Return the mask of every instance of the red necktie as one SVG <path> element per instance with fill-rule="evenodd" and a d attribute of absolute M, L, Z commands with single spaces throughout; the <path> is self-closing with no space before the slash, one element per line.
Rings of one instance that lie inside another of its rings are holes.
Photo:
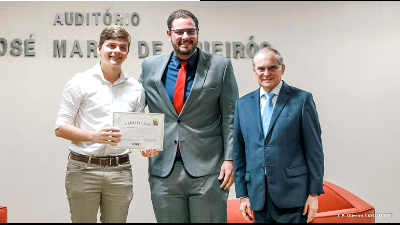
<path fill-rule="evenodd" d="M 176 83 L 173 99 L 173 105 L 178 115 L 179 115 L 183 107 L 184 103 L 185 86 L 186 78 L 186 70 L 185 66 L 187 65 L 187 61 L 181 61 L 181 67 L 179 70 Z M 179 143 L 178 141 L 177 149 L 178 153 L 180 150 Z"/>
<path fill-rule="evenodd" d="M 178 115 L 179 115 L 183 107 L 184 103 L 185 86 L 186 76 L 186 70 L 185 66 L 187 65 L 187 61 L 181 61 L 181 67 L 179 70 L 176 83 L 173 99 L 173 105 Z"/>

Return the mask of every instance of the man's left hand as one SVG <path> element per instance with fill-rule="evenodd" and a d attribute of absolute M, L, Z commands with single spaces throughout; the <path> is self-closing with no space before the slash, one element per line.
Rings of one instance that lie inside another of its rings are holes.
<path fill-rule="evenodd" d="M 309 195 L 306 202 L 304 206 L 303 214 L 301 215 L 305 215 L 307 212 L 308 210 L 308 214 L 307 223 L 310 223 L 315 217 L 317 213 L 318 205 L 318 196 L 312 197 L 314 196 Z"/>
<path fill-rule="evenodd" d="M 219 175 L 218 180 L 222 180 L 223 178 L 223 181 L 220 187 L 225 190 L 226 190 L 232 186 L 234 182 L 233 162 L 232 160 L 231 160 L 227 160 L 226 162 L 225 160 L 221 167 L 221 171 Z"/>

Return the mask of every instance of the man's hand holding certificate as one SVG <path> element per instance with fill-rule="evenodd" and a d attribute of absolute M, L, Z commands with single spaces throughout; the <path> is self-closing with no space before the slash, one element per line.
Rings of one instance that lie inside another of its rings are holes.
<path fill-rule="evenodd" d="M 119 148 L 140 149 L 155 149 L 158 151 L 162 151 L 163 147 L 164 125 L 164 114 L 154 113 L 145 113 L 123 112 L 114 112 L 113 122 L 113 126 L 120 128 L 120 133 L 122 134 L 121 141 L 115 146 Z"/>

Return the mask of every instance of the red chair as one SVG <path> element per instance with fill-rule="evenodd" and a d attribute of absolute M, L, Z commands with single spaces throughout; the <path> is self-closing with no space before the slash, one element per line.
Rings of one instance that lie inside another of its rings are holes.
<path fill-rule="evenodd" d="M 348 191 L 336 185 L 326 181 L 324 181 L 323 186 L 325 194 L 319 196 L 318 209 L 317 215 L 311 223 L 374 223 L 375 219 L 374 215 L 375 211 L 374 207 L 370 205 L 360 198 Z M 252 223 L 245 220 L 239 210 L 239 199 L 230 199 L 227 203 L 227 215 L 228 213 L 227 222 L 230 223 Z"/>
<path fill-rule="evenodd" d="M 324 181 L 324 194 L 319 197 L 319 201 L 318 212 L 312 223 L 375 223 L 375 216 L 374 218 L 375 211 L 374 207 L 369 204 L 360 198 L 348 191 L 336 185 L 326 181 Z"/>
<path fill-rule="evenodd" d="M 7 223 L 7 207 L 0 206 L 0 223 Z"/>

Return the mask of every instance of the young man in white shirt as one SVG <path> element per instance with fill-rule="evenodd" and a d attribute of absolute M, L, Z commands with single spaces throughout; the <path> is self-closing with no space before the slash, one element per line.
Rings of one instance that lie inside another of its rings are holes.
<path fill-rule="evenodd" d="M 122 64 L 128 56 L 130 44 L 130 37 L 127 31 L 122 26 L 108 26 L 101 32 L 98 48 L 100 55 L 100 61 L 94 67 L 76 75 L 65 85 L 55 128 L 56 136 L 71 140 L 69 161 L 67 166 L 66 181 L 65 186 L 69 202 L 72 222 L 96 223 L 99 206 L 101 214 L 100 218 L 101 222 L 121 223 L 126 221 L 129 205 L 133 196 L 133 183 L 131 167 L 129 159 L 130 149 L 115 148 L 121 137 L 120 129 L 112 126 L 113 112 L 144 112 L 145 104 L 145 95 L 143 87 L 133 78 L 126 75 L 121 68 Z"/>

